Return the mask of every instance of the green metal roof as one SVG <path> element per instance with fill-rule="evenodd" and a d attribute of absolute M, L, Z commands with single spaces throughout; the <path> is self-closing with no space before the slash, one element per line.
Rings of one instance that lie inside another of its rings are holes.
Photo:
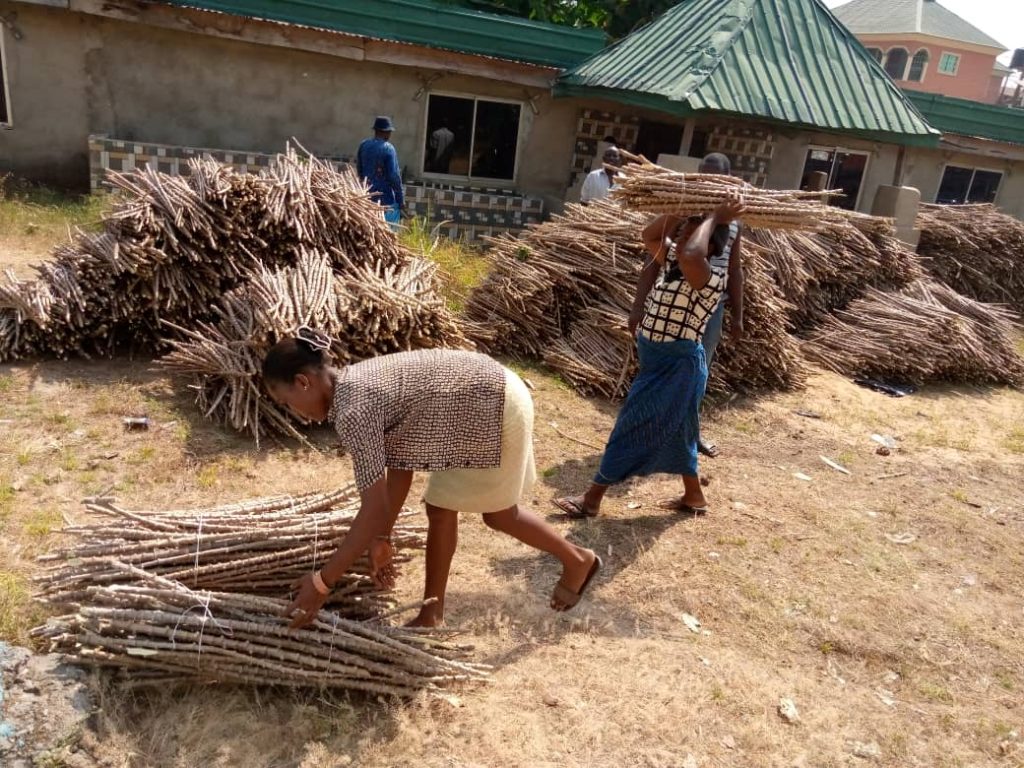
<path fill-rule="evenodd" d="M 907 95 L 933 126 L 944 132 L 1024 145 L 1024 109 L 991 105 L 929 93 L 907 91 Z"/>
<path fill-rule="evenodd" d="M 853 134 L 896 143 L 935 145 L 938 135 L 856 39 L 818 0 L 685 0 L 657 19 L 562 75 L 556 87 L 556 95 L 605 98 L 679 115 L 713 112 Z"/>
<path fill-rule="evenodd" d="M 836 17 L 855 34 L 895 34 L 914 33 L 989 47 L 1003 51 L 1006 47 L 935 0 L 853 0 L 833 10 Z"/>
<path fill-rule="evenodd" d="M 422 0 L 162 0 L 168 4 L 177 5 L 352 34 L 559 68 L 570 68 L 601 49 L 606 41 L 601 30 L 586 30 L 478 11 L 452 4 Z"/>

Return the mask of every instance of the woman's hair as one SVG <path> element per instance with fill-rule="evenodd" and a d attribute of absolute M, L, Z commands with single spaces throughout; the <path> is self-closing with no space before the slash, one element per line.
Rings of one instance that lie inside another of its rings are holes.
<path fill-rule="evenodd" d="M 327 336 L 313 329 L 303 326 L 298 329 L 296 337 L 284 339 L 273 346 L 264 359 L 262 370 L 262 377 L 266 383 L 276 383 L 291 384 L 297 375 L 305 371 L 317 371 L 326 364 L 331 341 Z"/>
<path fill-rule="evenodd" d="M 701 173 L 725 175 L 731 175 L 731 163 L 728 157 L 721 153 L 710 153 L 704 157 L 700 164 L 699 171 Z"/>

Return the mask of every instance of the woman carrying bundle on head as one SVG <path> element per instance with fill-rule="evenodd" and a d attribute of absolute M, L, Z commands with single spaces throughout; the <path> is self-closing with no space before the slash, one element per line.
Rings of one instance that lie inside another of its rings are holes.
<path fill-rule="evenodd" d="M 443 622 L 448 576 L 457 541 L 458 512 L 481 513 L 486 524 L 559 559 L 564 570 L 551 598 L 552 609 L 565 612 L 578 602 L 602 564 L 593 551 L 573 545 L 532 512 L 520 507 L 520 501 L 536 480 L 532 442 L 533 402 L 521 378 L 485 355 L 462 351 L 427 350 L 386 355 L 342 368 L 328 366 L 329 338 L 303 328 L 297 338 L 284 339 L 270 350 L 263 364 L 263 378 L 273 400 L 310 421 L 331 421 L 352 459 L 362 506 L 347 535 L 323 568 L 302 580 L 297 597 L 287 610 L 295 628 L 313 621 L 335 582 L 365 553 L 370 552 L 371 572 L 379 586 L 394 586 L 389 535 L 409 493 L 414 471 L 431 472 L 424 497 L 428 519 L 425 602 L 412 626 L 434 626 Z"/>
<path fill-rule="evenodd" d="M 698 474 L 699 411 L 709 374 L 701 341 L 709 320 L 717 309 L 729 279 L 729 255 L 739 236 L 738 220 L 745 208 L 737 195 L 718 206 L 711 215 L 686 218 L 662 214 L 643 230 L 643 241 L 650 255 L 642 272 L 629 321 L 630 332 L 636 333 L 640 368 L 621 409 L 593 483 L 584 496 L 560 498 L 554 503 L 571 518 L 597 517 L 607 488 L 633 477 L 664 473 L 683 476 L 684 494 L 661 505 L 687 514 L 702 514 L 708 510 Z"/>

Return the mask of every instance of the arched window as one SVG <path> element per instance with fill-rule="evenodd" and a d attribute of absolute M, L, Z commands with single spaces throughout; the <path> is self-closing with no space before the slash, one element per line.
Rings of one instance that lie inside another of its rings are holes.
<path fill-rule="evenodd" d="M 880 48 L 868 47 L 867 52 L 874 58 L 877 63 L 881 64 L 883 57 L 883 52 Z"/>
<path fill-rule="evenodd" d="M 895 80 L 902 80 L 905 76 L 909 54 L 907 50 L 903 48 L 894 48 L 889 50 L 885 60 L 884 68 L 891 78 Z"/>
<path fill-rule="evenodd" d="M 921 49 L 913 57 L 907 77 L 907 80 L 911 82 L 922 82 L 924 78 L 925 73 L 929 59 L 929 52 L 925 49 Z"/>

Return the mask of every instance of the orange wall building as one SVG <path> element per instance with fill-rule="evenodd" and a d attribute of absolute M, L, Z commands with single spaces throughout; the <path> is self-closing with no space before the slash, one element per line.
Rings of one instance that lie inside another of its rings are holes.
<path fill-rule="evenodd" d="M 854 0 L 834 10 L 835 15 L 853 32 L 900 87 L 986 103 L 997 101 L 1003 75 L 996 59 L 1006 48 L 934 0 Z"/>

